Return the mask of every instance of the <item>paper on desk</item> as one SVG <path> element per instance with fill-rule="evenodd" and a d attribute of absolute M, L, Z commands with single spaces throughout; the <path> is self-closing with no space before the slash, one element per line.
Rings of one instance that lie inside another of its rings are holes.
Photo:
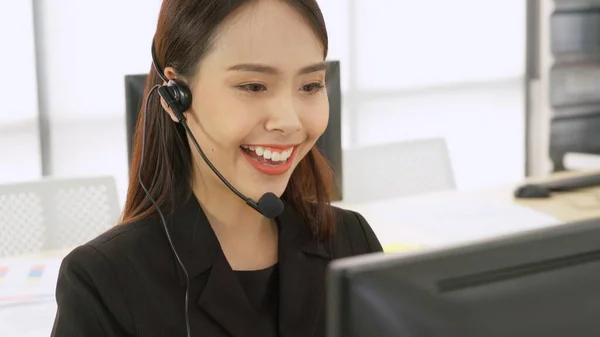
<path fill-rule="evenodd" d="M 56 313 L 56 304 L 53 300 L 48 302 L 42 302 L 0 306 L 0 337 L 35 337 L 50 336 Z"/>
<path fill-rule="evenodd" d="M 391 243 L 393 244 L 388 244 L 384 246 L 383 247 L 384 252 L 388 253 L 395 252 L 410 251 L 425 248 L 425 246 L 418 245 L 402 244 L 395 244 Z"/>
<path fill-rule="evenodd" d="M 0 260 L 0 307 L 6 305 L 10 305 L 18 303 L 44 301 L 53 301 L 59 268 L 61 261 L 59 258 L 5 258 Z"/>
<path fill-rule="evenodd" d="M 557 219 L 544 213 L 517 204 L 506 202 L 476 201 L 470 200 L 466 202 L 462 200 L 439 203 L 433 203 L 425 199 L 406 200 L 401 202 L 395 201 L 372 204 L 367 207 L 358 207 L 352 208 L 361 213 L 367 219 L 384 246 L 397 244 L 415 246 L 432 246 L 476 240 L 559 224 Z"/>

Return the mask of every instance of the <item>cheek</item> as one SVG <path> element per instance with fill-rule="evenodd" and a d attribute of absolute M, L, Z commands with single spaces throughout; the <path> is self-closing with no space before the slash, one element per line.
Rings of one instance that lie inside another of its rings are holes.
<path fill-rule="evenodd" d="M 245 136 L 251 132 L 254 121 L 247 118 L 252 115 L 246 112 L 245 107 L 236 105 L 235 101 L 229 100 L 221 100 L 212 104 L 207 104 L 213 101 L 205 101 L 202 105 L 197 107 L 195 118 L 199 130 L 210 142 L 212 147 L 224 150 L 237 147 Z"/>
<path fill-rule="evenodd" d="M 190 126 L 201 146 L 207 147 L 204 151 L 210 151 L 211 148 L 226 156 L 230 154 L 231 149 L 239 145 L 240 137 L 247 132 L 249 123 L 245 118 L 245 111 L 236 100 L 232 99 L 231 91 L 224 85 L 215 85 L 219 80 L 216 75 L 208 71 L 203 80 L 198 80 L 193 88 L 192 117 L 194 121 L 195 127 Z"/>
<path fill-rule="evenodd" d="M 304 157 L 311 149 L 316 143 L 318 139 L 324 132 L 327 127 L 329 118 L 329 108 L 328 104 L 324 104 L 317 108 L 313 107 L 310 111 L 310 113 L 304 114 L 302 121 L 303 127 L 307 134 L 306 142 L 301 154 L 299 156 L 299 160 L 303 159 Z"/>
<path fill-rule="evenodd" d="M 327 127 L 329 119 L 329 108 L 328 104 L 321 104 L 317 107 L 313 107 L 310 113 L 305 114 L 302 122 L 305 129 L 307 133 L 309 139 L 314 140 L 318 138 L 323 134 Z"/>

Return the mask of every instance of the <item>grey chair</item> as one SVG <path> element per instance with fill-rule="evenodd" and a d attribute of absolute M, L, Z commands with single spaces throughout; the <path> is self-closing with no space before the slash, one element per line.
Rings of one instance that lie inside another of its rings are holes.
<path fill-rule="evenodd" d="M 37 181 L 0 185 L 0 257 L 7 256 L 13 256 L 74 247 L 90 240 L 115 225 L 120 217 L 120 210 L 114 177 L 95 177 L 90 178 L 56 179 L 44 179 Z"/>
<path fill-rule="evenodd" d="M 343 203 L 357 203 L 452 189 L 456 187 L 452 166 L 445 140 L 441 138 L 433 138 L 356 148 L 345 150 L 343 154 Z"/>

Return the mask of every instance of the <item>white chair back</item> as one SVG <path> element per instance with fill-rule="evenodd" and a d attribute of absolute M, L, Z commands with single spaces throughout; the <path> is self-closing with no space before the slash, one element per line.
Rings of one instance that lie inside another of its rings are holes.
<path fill-rule="evenodd" d="M 343 203 L 357 203 L 452 189 L 456 188 L 451 162 L 445 140 L 441 138 L 433 138 L 363 147 L 350 149 L 343 152 Z"/>
<path fill-rule="evenodd" d="M 0 257 L 34 253 L 49 250 L 55 250 L 73 247 L 87 242 L 116 224 L 120 216 L 120 211 L 115 180 L 111 177 L 95 177 L 93 178 L 56 179 L 44 179 L 37 181 L 4 185 L 0 185 Z"/>

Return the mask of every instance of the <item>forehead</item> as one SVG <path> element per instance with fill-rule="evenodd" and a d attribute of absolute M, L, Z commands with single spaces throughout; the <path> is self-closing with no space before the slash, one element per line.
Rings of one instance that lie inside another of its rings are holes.
<path fill-rule="evenodd" d="M 300 68 L 312 63 L 323 61 L 323 46 L 301 13 L 283 1 L 273 0 L 262 0 L 244 7 L 224 22 L 214 42 L 212 51 L 206 60 L 211 59 L 226 66 L 242 63 L 262 63 L 281 68 Z"/>

